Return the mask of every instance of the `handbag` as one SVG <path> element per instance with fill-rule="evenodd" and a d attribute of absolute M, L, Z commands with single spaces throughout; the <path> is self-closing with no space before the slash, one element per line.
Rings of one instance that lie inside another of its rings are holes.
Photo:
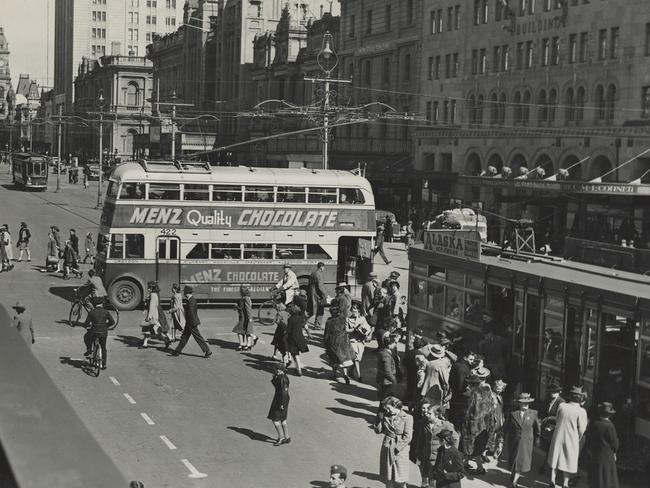
<path fill-rule="evenodd" d="M 50 265 L 57 264 L 58 264 L 58 258 L 54 255 L 48 255 L 46 258 L 46 264 Z"/>

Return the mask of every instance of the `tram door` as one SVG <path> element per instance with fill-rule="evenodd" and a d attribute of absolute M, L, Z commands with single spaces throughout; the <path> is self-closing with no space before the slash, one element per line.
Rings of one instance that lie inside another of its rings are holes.
<path fill-rule="evenodd" d="M 177 236 L 159 236 L 157 240 L 156 265 L 156 280 L 162 290 L 169 290 L 173 283 L 180 283 L 181 272 L 180 251 L 180 238 Z"/>
<path fill-rule="evenodd" d="M 540 312 L 539 305 L 539 297 L 527 293 L 525 306 L 526 310 L 525 317 L 525 335 L 523 365 L 523 382 L 522 380 L 523 391 L 536 394 L 537 387 L 539 382 L 539 349 L 540 345 L 539 322 L 539 316 Z"/>

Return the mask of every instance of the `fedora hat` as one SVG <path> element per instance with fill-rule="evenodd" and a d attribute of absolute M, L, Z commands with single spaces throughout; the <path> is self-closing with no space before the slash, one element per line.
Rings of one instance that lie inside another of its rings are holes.
<path fill-rule="evenodd" d="M 336 289 L 346 288 L 348 287 L 348 283 L 344 282 L 339 282 L 337 286 L 336 285 Z"/>
<path fill-rule="evenodd" d="M 480 367 L 472 370 L 472 374 L 476 376 L 476 377 L 480 379 L 484 379 L 490 376 L 491 373 L 489 369 L 484 367 Z"/>
<path fill-rule="evenodd" d="M 436 434 L 438 438 L 443 439 L 453 439 L 453 437 L 454 433 L 451 430 L 447 429 L 442 429 L 441 431 Z"/>
<path fill-rule="evenodd" d="M 399 278 L 402 275 L 399 272 L 395 271 L 391 271 L 391 273 L 389 275 L 390 278 L 393 279 Z"/>
<path fill-rule="evenodd" d="M 186 285 L 183 290 L 185 294 L 186 293 L 193 293 L 193 287 L 188 285 Z"/>
<path fill-rule="evenodd" d="M 430 352 L 433 357 L 437 359 L 443 358 L 445 354 L 445 350 L 444 349 L 441 345 L 437 344 L 432 344 L 430 347 Z"/>
<path fill-rule="evenodd" d="M 582 386 L 572 386 L 569 392 L 569 396 L 572 401 L 578 401 L 576 402 L 582 401 L 585 395 L 585 394 L 584 390 Z"/>
<path fill-rule="evenodd" d="M 562 387 L 559 385 L 554 383 L 550 385 L 549 385 L 546 390 L 547 393 L 557 393 L 562 391 Z"/>
<path fill-rule="evenodd" d="M 19 309 L 26 310 L 26 306 L 21 301 L 17 301 L 12 307 L 14 309 Z"/>
<path fill-rule="evenodd" d="M 531 403 L 535 401 L 535 399 L 529 394 L 531 393 L 520 393 L 516 399 L 515 397 L 515 402 L 520 403 Z"/>
<path fill-rule="evenodd" d="M 616 411 L 613 407 L 612 403 L 608 402 L 604 402 L 598 405 L 598 410 L 600 414 L 607 414 L 612 415 L 616 413 Z"/>

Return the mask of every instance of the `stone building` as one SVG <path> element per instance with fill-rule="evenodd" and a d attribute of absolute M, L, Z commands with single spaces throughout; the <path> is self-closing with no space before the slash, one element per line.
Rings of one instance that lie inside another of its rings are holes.
<path fill-rule="evenodd" d="M 5 119 L 9 116 L 6 97 L 12 85 L 11 80 L 11 76 L 9 64 L 9 54 L 10 56 L 9 46 L 2 27 L 0 27 L 0 119 Z"/>
<path fill-rule="evenodd" d="M 98 155 L 98 124 L 99 112 L 103 111 L 103 151 L 128 160 L 135 156 L 134 141 L 138 136 L 149 132 L 153 86 L 152 78 L 152 63 L 144 57 L 136 56 L 103 56 L 96 60 L 84 59 L 79 68 L 78 75 L 75 81 L 75 97 L 74 110 L 76 115 L 88 121 L 86 126 L 80 126 L 75 132 L 70 143 L 73 153 L 81 157 L 81 161 Z M 104 102 L 100 105 L 100 94 Z"/>

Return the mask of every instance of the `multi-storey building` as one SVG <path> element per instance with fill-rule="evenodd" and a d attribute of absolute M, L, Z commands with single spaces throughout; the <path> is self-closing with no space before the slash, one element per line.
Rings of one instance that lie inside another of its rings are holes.
<path fill-rule="evenodd" d="M 587 241 L 609 241 L 615 246 L 607 252 L 616 254 L 622 241 L 650 242 L 650 214 L 642 185 L 626 185 L 630 182 L 646 183 L 650 162 L 647 143 L 650 108 L 650 13 L 644 0 L 517 0 L 438 0 L 426 2 L 420 20 L 422 47 L 417 110 L 428 119 L 415 133 L 415 160 L 417 169 L 425 172 L 421 207 L 434 210 L 462 201 L 490 211 L 489 237 L 495 241 L 503 236 L 503 217 L 533 219 L 539 237 L 551 242 L 551 247 L 575 258 L 609 263 L 609 259 L 600 255 L 588 258 Z M 561 178 L 571 183 L 554 181 Z"/>
<path fill-rule="evenodd" d="M 96 60 L 84 59 L 78 70 L 78 75 L 75 81 L 75 98 L 74 109 L 77 116 L 93 121 L 90 127 L 80 128 L 72 138 L 71 147 L 73 152 L 83 159 L 97 156 L 99 145 L 98 139 L 99 131 L 97 121 L 101 110 L 103 119 L 103 138 L 102 145 L 105 152 L 124 158 L 134 158 L 134 142 L 140 136 L 149 132 L 149 122 L 151 114 L 151 100 L 153 89 L 151 62 L 144 57 L 130 56 L 103 56 Z"/>
<path fill-rule="evenodd" d="M 55 9 L 55 37 L 54 86 L 57 94 L 65 94 L 66 110 L 70 107 L 74 98 L 74 79 L 77 74 L 77 69 L 83 58 L 97 59 L 106 55 L 123 55 L 144 56 L 146 47 L 151 42 L 153 34 L 173 32 L 183 15 L 183 0 L 56 0 Z"/>
<path fill-rule="evenodd" d="M 5 119 L 9 116 L 6 97 L 12 85 L 11 82 L 11 77 L 9 65 L 9 55 L 10 53 L 8 43 L 2 27 L 0 27 L 0 119 Z"/>

